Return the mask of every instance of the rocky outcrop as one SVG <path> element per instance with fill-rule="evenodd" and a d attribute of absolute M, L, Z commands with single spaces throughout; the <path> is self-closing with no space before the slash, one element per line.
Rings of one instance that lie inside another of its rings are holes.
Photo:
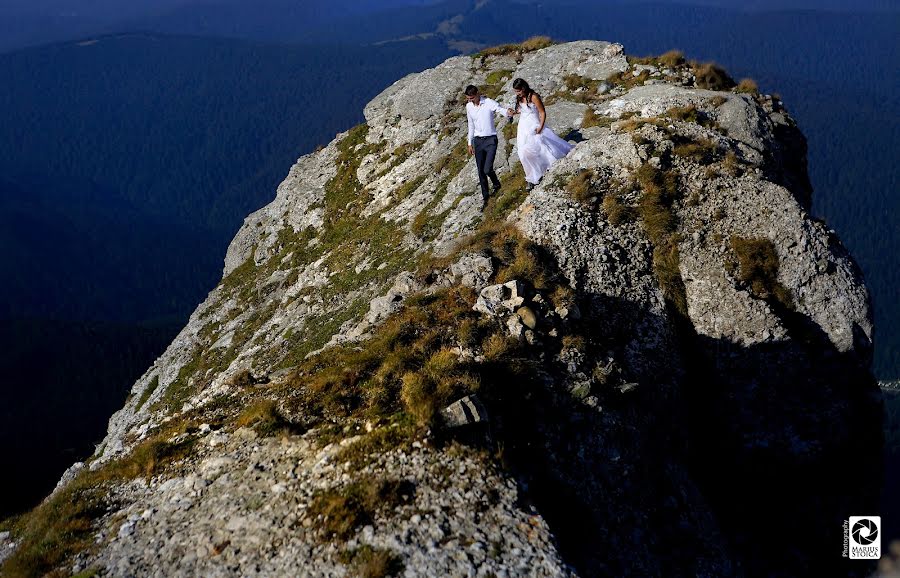
<path fill-rule="evenodd" d="M 107 575 L 282 575 L 339 576 L 377 566 L 386 573 L 477 576 L 640 575 L 742 576 L 866 571 L 865 565 L 840 566 L 840 518 L 868 511 L 879 489 L 868 482 L 879 457 L 879 395 L 870 374 L 873 314 L 861 272 L 832 230 L 811 215 L 802 136 L 777 98 L 701 88 L 689 63 L 630 63 L 619 44 L 584 41 L 475 57 L 461 56 L 398 81 L 365 106 L 366 124 L 341 134 L 325 148 L 298 159 L 270 204 L 249 216 L 228 249 L 223 277 L 172 344 L 137 383 L 89 465 L 74 468 L 56 495 L 84 485 L 104 494 L 108 509 L 92 522 L 96 546 L 75 556 L 75 571 L 92 567 Z M 506 102 L 519 75 L 531 81 L 547 101 L 550 126 L 577 145 L 531 192 L 525 190 L 514 142 L 501 119 L 497 163 L 504 189 L 482 213 L 473 159 L 465 155 L 462 88 L 472 82 Z M 796 539 L 772 544 L 772 527 Z"/>

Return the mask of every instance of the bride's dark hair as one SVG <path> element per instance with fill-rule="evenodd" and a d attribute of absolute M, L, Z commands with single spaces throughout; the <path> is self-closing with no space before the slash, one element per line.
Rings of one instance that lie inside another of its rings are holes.
<path fill-rule="evenodd" d="M 530 102 L 531 95 L 538 94 L 533 90 L 531 88 L 525 80 L 521 78 L 516 78 L 513 82 L 512 86 L 514 90 L 520 90 L 520 89 L 524 91 L 524 98 L 526 103 Z M 516 98 L 515 110 L 519 111 L 520 99 Z"/>

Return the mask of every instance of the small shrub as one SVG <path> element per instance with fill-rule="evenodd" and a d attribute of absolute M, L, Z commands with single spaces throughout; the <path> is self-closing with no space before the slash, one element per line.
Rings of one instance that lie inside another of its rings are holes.
<path fill-rule="evenodd" d="M 653 258 L 653 267 L 662 292 L 665 297 L 681 315 L 687 316 L 688 311 L 685 288 L 680 272 L 680 259 L 677 241 L 677 235 L 671 235 L 665 242 L 654 247 Z"/>
<path fill-rule="evenodd" d="M 711 98 L 709 102 L 713 106 L 717 108 L 728 101 L 726 97 L 718 95 Z"/>
<path fill-rule="evenodd" d="M 687 122 L 698 123 L 699 125 L 699 112 L 693 104 L 681 107 L 673 107 L 667 110 L 665 114 L 670 118 Z"/>
<path fill-rule="evenodd" d="M 548 36 L 533 36 L 521 43 L 521 48 L 522 52 L 527 52 L 539 50 L 553 45 L 554 41 Z"/>
<path fill-rule="evenodd" d="M 743 167 L 736 154 L 732 151 L 728 151 L 726 154 L 722 164 L 724 171 L 729 175 L 735 177 L 740 176 L 743 172 Z"/>
<path fill-rule="evenodd" d="M 269 437 L 282 434 L 297 433 L 303 433 L 302 429 L 285 420 L 278 410 L 274 400 L 261 400 L 247 407 L 237 418 L 236 427 L 250 427 L 262 437 Z"/>
<path fill-rule="evenodd" d="M 715 123 L 703 112 L 697 109 L 695 105 L 691 104 L 683 107 L 674 107 L 669 109 L 664 115 L 673 119 L 696 124 L 706 127 L 714 127 Z"/>
<path fill-rule="evenodd" d="M 732 235 L 730 241 L 733 259 L 726 262 L 726 267 L 729 271 L 738 281 L 739 285 L 748 289 L 752 295 L 760 299 L 776 301 L 789 309 L 793 309 L 792 297 L 790 291 L 777 280 L 779 265 L 778 255 L 774 244 L 771 240 L 764 238 L 744 238 Z"/>
<path fill-rule="evenodd" d="M 681 143 L 676 145 L 673 150 L 674 154 L 681 157 L 690 159 L 701 164 L 708 164 L 714 160 L 717 150 L 717 146 L 713 141 L 706 139 L 701 139 L 693 142 Z"/>
<path fill-rule="evenodd" d="M 579 351 L 585 351 L 587 343 L 585 338 L 583 335 L 573 334 L 564 334 L 561 340 L 562 349 L 575 349 Z"/>
<path fill-rule="evenodd" d="M 581 129 L 597 126 L 603 126 L 608 127 L 615 121 L 610 117 L 598 114 L 590 107 L 585 110 L 581 125 Z"/>
<path fill-rule="evenodd" d="M 591 196 L 592 188 L 592 181 L 594 177 L 593 171 L 588 169 L 581 169 L 569 182 L 566 188 L 573 197 L 580 202 L 584 203 L 588 201 Z"/>
<path fill-rule="evenodd" d="M 486 57 L 492 56 L 509 55 L 514 54 L 520 57 L 524 54 L 533 51 L 539 50 L 550 46 L 554 44 L 551 38 L 544 36 L 536 36 L 528 39 L 519 44 L 506 44 L 487 48 L 476 54 L 475 58 L 481 58 L 483 62 Z"/>
<path fill-rule="evenodd" d="M 498 333 L 494 333 L 487 338 L 482 344 L 482 348 L 484 356 L 487 361 L 498 361 L 510 351 L 515 348 L 515 344 L 509 336 Z"/>
<path fill-rule="evenodd" d="M 758 86 L 756 82 L 752 79 L 748 78 L 744 78 L 739 82 L 735 88 L 735 91 L 739 93 L 745 93 L 750 94 L 755 96 L 759 94 Z"/>
<path fill-rule="evenodd" d="M 608 220 L 612 225 L 617 226 L 634 220 L 635 216 L 634 209 L 625 202 L 624 197 L 624 190 L 617 188 L 608 192 L 603 196 L 602 206 L 607 216 Z"/>
<path fill-rule="evenodd" d="M 659 56 L 658 60 L 661 65 L 671 68 L 675 68 L 684 64 L 685 64 L 684 54 L 678 50 L 670 50 Z"/>
<path fill-rule="evenodd" d="M 695 85 L 700 88 L 711 90 L 729 90 L 735 86 L 735 82 L 727 73 L 723 68 L 714 63 L 694 63 L 692 67 L 695 78 Z"/>
<path fill-rule="evenodd" d="M 320 492 L 314 496 L 309 506 L 309 514 L 317 518 L 321 517 L 322 537 L 328 540 L 347 541 L 359 527 L 371 523 L 377 513 L 393 509 L 402 504 L 410 502 L 414 495 L 414 487 L 410 482 L 402 481 L 364 478 L 353 482 L 344 487 Z"/>

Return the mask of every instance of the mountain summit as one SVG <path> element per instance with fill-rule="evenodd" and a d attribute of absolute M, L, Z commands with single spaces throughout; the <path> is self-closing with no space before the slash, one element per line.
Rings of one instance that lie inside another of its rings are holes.
<path fill-rule="evenodd" d="M 869 295 L 859 269 L 833 231 L 810 214 L 813 191 L 806 173 L 806 141 L 778 97 L 760 94 L 751 80 L 737 84 L 716 65 L 686 61 L 678 52 L 641 60 L 625 56 L 622 45 L 591 41 L 557 44 L 538 38 L 462 56 L 397 81 L 365 106 L 366 121 L 296 162 L 270 204 L 248 216 L 227 251 L 223 277 L 166 351 L 137 382 L 90 461 L 71 467 L 47 501 L 0 533 L 4 574 L 40 575 L 51 571 L 120 576 L 648 576 L 863 575 L 873 569 L 862 562 L 841 566 L 842 519 L 875 511 L 880 490 L 881 402 L 871 371 L 873 323 Z M 513 103 L 512 79 L 524 77 L 545 100 L 549 126 L 576 146 L 528 192 L 515 149 L 514 126 L 500 122 L 496 169 L 504 186 L 483 211 L 473 158 L 467 155 L 463 88 L 471 82 L 502 104 Z"/>

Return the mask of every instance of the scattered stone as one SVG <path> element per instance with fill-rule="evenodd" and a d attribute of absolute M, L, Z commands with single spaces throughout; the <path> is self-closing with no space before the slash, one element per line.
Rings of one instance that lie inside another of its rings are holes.
<path fill-rule="evenodd" d="M 494 271 L 490 258 L 479 254 L 464 254 L 456 263 L 452 264 L 450 268 L 451 274 L 460 279 L 460 283 L 466 286 L 472 287 L 477 291 L 481 291 L 486 285 L 488 280 Z"/>
<path fill-rule="evenodd" d="M 473 394 L 456 401 L 445 408 L 441 412 L 444 422 L 447 427 L 458 427 L 466 425 L 488 421 L 487 413 L 477 396 Z"/>
<path fill-rule="evenodd" d="M 506 324 L 510 334 L 513 337 L 520 340 L 524 337 L 525 327 L 522 323 L 520 317 L 516 315 L 512 315 L 507 318 Z"/>
<path fill-rule="evenodd" d="M 616 389 L 621 393 L 628 393 L 637 389 L 639 383 L 630 382 L 628 383 L 624 383 L 617 386 L 616 385 Z"/>
<path fill-rule="evenodd" d="M 523 324 L 530 329 L 533 330 L 537 327 L 537 317 L 534 311 L 530 307 L 524 306 L 517 309 L 516 312 L 517 316 L 521 319 Z"/>
<path fill-rule="evenodd" d="M 524 303 L 523 286 L 521 282 L 517 280 L 513 280 L 506 283 L 488 286 L 481 290 L 475 305 L 473 307 L 474 310 L 488 315 L 494 316 L 506 313 L 512 313 L 518 307 Z"/>

